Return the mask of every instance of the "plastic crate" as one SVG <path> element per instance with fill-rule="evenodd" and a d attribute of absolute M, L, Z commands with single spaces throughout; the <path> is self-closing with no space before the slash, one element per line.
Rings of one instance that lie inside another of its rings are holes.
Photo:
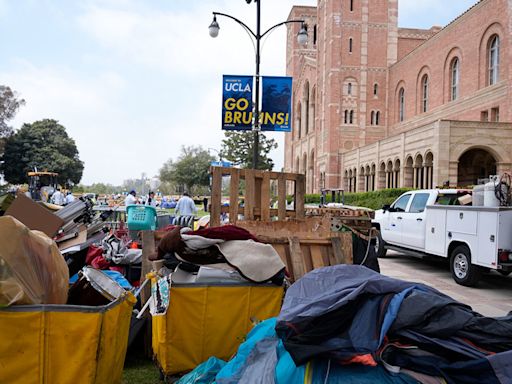
<path fill-rule="evenodd" d="M 141 205 L 129 205 L 126 207 L 127 215 L 127 221 L 128 229 L 137 231 L 142 230 L 155 230 L 156 226 L 156 220 L 157 214 L 155 208 L 151 206 Z"/>

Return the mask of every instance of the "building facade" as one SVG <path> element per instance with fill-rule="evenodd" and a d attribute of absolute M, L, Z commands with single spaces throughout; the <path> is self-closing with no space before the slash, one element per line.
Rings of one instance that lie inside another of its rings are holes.
<path fill-rule="evenodd" d="M 512 0 L 481 0 L 445 27 L 433 27 L 429 30 L 398 28 L 398 0 L 319 0 L 316 7 L 297 6 L 292 8 L 289 19 L 304 19 L 308 26 L 309 41 L 306 47 L 299 46 L 294 39 L 300 26 L 292 24 L 288 27 L 287 74 L 293 77 L 293 93 L 294 123 L 292 131 L 285 136 L 285 171 L 306 173 L 307 193 L 318 192 L 322 188 L 343 188 L 347 191 L 364 191 L 400 187 L 429 188 L 442 185 L 468 186 L 492 174 L 510 172 L 512 168 L 512 52 L 510 45 L 512 22 Z"/>

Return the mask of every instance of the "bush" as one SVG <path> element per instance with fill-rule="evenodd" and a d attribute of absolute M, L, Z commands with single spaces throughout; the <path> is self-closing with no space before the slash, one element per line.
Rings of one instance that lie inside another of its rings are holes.
<path fill-rule="evenodd" d="M 386 189 L 377 191 L 369 192 L 349 193 L 345 193 L 344 198 L 344 203 L 348 205 L 366 207 L 372 209 L 380 209 L 383 205 L 392 203 L 398 196 L 412 189 L 408 188 L 399 188 L 397 189 Z M 320 194 L 307 194 L 304 201 L 308 204 L 320 204 Z M 326 197 L 327 203 L 332 201 L 329 193 Z"/>

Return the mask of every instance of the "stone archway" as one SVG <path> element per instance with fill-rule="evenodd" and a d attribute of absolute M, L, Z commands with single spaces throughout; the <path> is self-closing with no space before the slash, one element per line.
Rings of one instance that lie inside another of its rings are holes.
<path fill-rule="evenodd" d="M 488 177 L 497 173 L 497 162 L 494 156 L 489 152 L 484 149 L 478 148 L 474 148 L 465 152 L 459 157 L 458 162 L 457 181 L 459 186 L 466 186 L 478 184 L 478 179 L 488 178 Z"/>

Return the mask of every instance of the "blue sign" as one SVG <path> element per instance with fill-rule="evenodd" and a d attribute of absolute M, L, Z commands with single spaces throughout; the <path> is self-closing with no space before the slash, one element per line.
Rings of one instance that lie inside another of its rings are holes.
<path fill-rule="evenodd" d="M 239 76 L 223 75 L 223 97 L 222 120 L 222 130 L 252 130 L 253 110 L 252 94 L 253 82 L 253 76 Z"/>
<path fill-rule="evenodd" d="M 260 115 L 260 125 L 262 131 L 272 131 L 291 132 L 291 117 L 292 95 L 292 77 L 271 77 L 267 76 L 262 78 L 262 107 Z"/>
<path fill-rule="evenodd" d="M 211 164 L 211 166 L 228 167 L 232 167 L 232 163 L 228 161 L 213 161 L 209 164 Z"/>

